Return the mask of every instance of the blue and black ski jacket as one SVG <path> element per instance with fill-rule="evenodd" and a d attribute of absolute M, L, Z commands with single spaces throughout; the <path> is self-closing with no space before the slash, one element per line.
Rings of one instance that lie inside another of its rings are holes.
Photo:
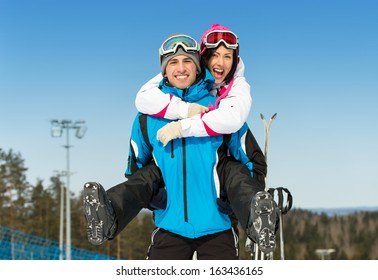
<path fill-rule="evenodd" d="M 222 168 L 223 159 L 230 154 L 237 160 L 246 165 L 253 171 L 253 165 L 245 150 L 245 137 L 249 130 L 246 124 L 237 132 L 226 136 L 200 137 L 191 137 L 172 140 L 164 148 L 161 142 L 156 139 L 157 131 L 171 121 L 170 120 L 139 114 L 133 124 L 130 145 L 128 164 L 125 176 L 131 175 L 138 169 L 144 167 L 153 159 L 161 171 L 167 191 L 167 205 L 165 209 L 154 209 L 154 217 L 156 226 L 188 238 L 195 238 L 231 229 L 231 222 L 229 216 L 218 211 L 217 199 L 220 195 L 220 182 L 219 175 Z M 216 97 L 209 93 L 214 81 L 210 73 L 206 70 L 206 76 L 190 87 L 184 90 L 179 89 L 168 86 L 163 80 L 160 84 L 162 91 L 176 96 L 187 102 L 194 102 L 204 106 L 215 103 Z"/>

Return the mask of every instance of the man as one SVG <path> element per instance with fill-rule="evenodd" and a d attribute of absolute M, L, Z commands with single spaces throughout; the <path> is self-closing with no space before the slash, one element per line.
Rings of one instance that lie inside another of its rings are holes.
<path fill-rule="evenodd" d="M 191 259 L 196 250 L 198 259 L 238 259 L 238 247 L 236 235 L 232 228 L 228 215 L 220 212 L 217 205 L 217 190 L 219 193 L 219 178 L 213 169 L 220 168 L 219 162 L 226 157 L 226 147 L 223 136 L 213 137 L 178 139 L 171 141 L 170 145 L 164 146 L 157 138 L 157 131 L 171 121 L 140 114 L 134 123 L 131 136 L 131 146 L 127 173 L 132 174 L 134 168 L 142 168 L 153 159 L 161 171 L 164 180 L 167 193 L 167 204 L 166 209 L 154 209 L 154 219 L 157 229 L 154 233 L 148 255 L 149 259 Z M 161 84 L 162 90 L 189 102 L 195 102 L 204 106 L 215 102 L 215 97 L 208 92 L 212 87 L 213 79 L 208 71 L 204 79 L 199 75 L 202 71 L 199 61 L 198 44 L 192 37 L 181 34 L 169 37 L 162 45 L 160 50 L 161 66 L 164 79 Z"/>
<path fill-rule="evenodd" d="M 196 138 L 176 139 L 172 141 L 166 146 L 156 139 L 159 129 L 168 124 L 169 120 L 139 114 L 133 125 L 128 166 L 126 173 L 131 181 L 135 180 L 138 173 L 147 168 L 152 170 L 151 177 L 147 179 L 150 185 L 158 181 L 159 173 L 154 170 L 151 163 L 152 158 L 160 170 L 166 186 L 167 200 L 165 209 L 154 209 L 154 216 L 157 229 L 153 234 L 152 242 L 149 252 L 149 259 L 191 259 L 195 250 L 199 259 L 238 259 L 238 245 L 237 238 L 228 215 L 219 211 L 217 201 L 221 195 L 220 183 L 231 181 L 231 177 L 219 176 L 224 168 L 228 151 L 238 160 L 244 164 L 248 165 L 250 159 L 241 152 L 240 138 L 249 131 L 246 125 L 240 130 L 230 136 L 220 136 Z M 188 36 L 182 34 L 169 37 L 162 45 L 160 52 L 162 71 L 164 78 L 160 85 L 163 91 L 174 95 L 188 102 L 195 102 L 201 105 L 206 106 L 215 102 L 215 97 L 208 93 L 212 86 L 213 79 L 207 70 L 204 74 L 204 78 L 200 75 L 202 71 L 199 61 L 198 46 L 195 40 Z M 114 228 L 121 231 L 122 227 L 118 218 L 122 216 L 122 212 L 129 216 L 128 211 L 124 211 L 124 207 L 130 208 L 123 195 L 111 200 L 115 209 L 118 225 L 114 221 L 105 226 L 96 224 L 99 220 L 94 214 L 98 205 L 94 203 L 92 209 L 90 203 L 101 201 L 106 204 L 107 200 L 103 191 L 99 192 L 100 185 L 88 184 L 86 189 L 87 195 L 93 191 L 95 199 L 87 200 L 86 207 L 90 211 L 86 211 L 87 220 L 94 225 L 88 230 L 94 235 L 98 232 L 94 229 L 106 229 L 103 233 L 109 238 L 115 237 Z M 141 188 L 135 187 L 127 201 L 135 204 L 135 197 L 146 204 L 155 188 Z M 239 175 L 244 172 L 244 178 L 251 178 L 249 169 L 239 163 Z M 244 189 L 251 188 L 250 182 L 236 181 L 235 184 L 245 185 Z M 115 187 L 107 192 L 110 197 L 115 190 Z M 117 188 L 126 191 L 125 184 Z M 249 208 L 251 198 L 250 194 L 247 198 Z M 115 214 L 104 211 L 109 217 Z M 250 227 L 261 226 L 250 223 Z M 114 200 L 119 199 L 121 204 Z M 157 188 L 158 193 L 162 189 Z M 250 189 L 246 193 L 251 194 Z M 133 214 L 138 207 L 134 208 Z"/>

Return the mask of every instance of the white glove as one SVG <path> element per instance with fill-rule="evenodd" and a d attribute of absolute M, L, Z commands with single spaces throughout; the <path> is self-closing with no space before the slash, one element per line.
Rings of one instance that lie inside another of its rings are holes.
<path fill-rule="evenodd" d="M 165 147 L 169 141 L 170 141 L 177 138 L 181 138 L 182 136 L 182 130 L 181 125 L 179 121 L 174 121 L 165 125 L 165 126 L 158 130 L 157 134 L 157 138 L 163 145 Z"/>
<path fill-rule="evenodd" d="M 188 108 L 188 115 L 187 117 L 189 118 L 195 115 L 208 112 L 208 108 L 201 105 L 195 103 L 191 103 Z"/>

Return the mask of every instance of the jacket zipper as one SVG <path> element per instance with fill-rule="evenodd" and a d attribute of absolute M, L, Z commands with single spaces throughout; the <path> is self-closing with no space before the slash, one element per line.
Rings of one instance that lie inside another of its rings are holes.
<path fill-rule="evenodd" d="M 183 186 L 184 212 L 184 218 L 185 222 L 188 222 L 187 195 L 187 186 L 186 161 L 186 139 L 184 138 L 182 138 L 182 142 L 183 160 Z"/>
<path fill-rule="evenodd" d="M 175 141 L 171 140 L 170 143 L 171 141 L 171 158 L 174 158 L 174 146 L 173 142 Z"/>
<path fill-rule="evenodd" d="M 182 95 L 182 100 L 186 101 L 185 98 L 185 96 L 188 90 L 188 88 L 187 88 L 183 90 Z"/>

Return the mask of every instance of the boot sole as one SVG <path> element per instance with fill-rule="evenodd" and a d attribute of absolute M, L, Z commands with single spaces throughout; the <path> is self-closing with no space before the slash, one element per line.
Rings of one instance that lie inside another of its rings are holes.
<path fill-rule="evenodd" d="M 271 213 L 276 210 L 274 208 L 273 199 L 267 194 L 264 193 L 257 196 L 256 201 L 255 207 L 255 211 L 260 221 L 261 225 L 260 229 L 258 233 L 258 244 L 261 251 L 265 253 L 270 253 L 274 251 L 275 247 L 275 224 L 271 220 Z"/>
<path fill-rule="evenodd" d="M 100 201 L 98 191 L 99 186 L 95 184 L 86 183 L 84 187 L 83 197 L 84 203 L 84 214 L 86 218 L 87 222 L 87 233 L 88 241 L 94 245 L 98 245 L 102 244 L 105 240 L 103 232 L 103 222 L 98 215 L 99 208 L 103 206 Z"/>

